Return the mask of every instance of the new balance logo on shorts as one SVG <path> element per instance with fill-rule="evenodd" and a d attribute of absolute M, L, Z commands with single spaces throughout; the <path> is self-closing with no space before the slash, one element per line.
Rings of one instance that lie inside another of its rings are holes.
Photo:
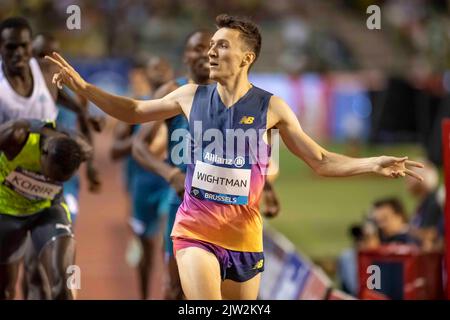
<path fill-rule="evenodd" d="M 253 268 L 253 270 L 261 269 L 262 268 L 264 264 L 264 260 L 262 259 L 258 261 Z"/>

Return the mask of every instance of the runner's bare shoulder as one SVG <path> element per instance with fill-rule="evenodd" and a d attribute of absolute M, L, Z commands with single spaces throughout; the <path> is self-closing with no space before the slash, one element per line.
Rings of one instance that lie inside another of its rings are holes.
<path fill-rule="evenodd" d="M 192 104 L 198 85 L 196 84 L 186 84 L 173 91 L 162 98 L 164 100 L 169 99 L 167 100 L 175 101 L 178 103 L 186 116 L 190 114 L 190 109 L 191 111 Z"/>

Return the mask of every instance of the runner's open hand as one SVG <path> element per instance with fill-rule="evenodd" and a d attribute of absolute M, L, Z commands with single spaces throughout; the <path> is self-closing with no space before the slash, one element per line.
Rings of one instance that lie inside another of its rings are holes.
<path fill-rule="evenodd" d="M 381 156 L 376 158 L 375 159 L 375 163 L 374 172 L 383 176 L 388 177 L 395 178 L 404 177 L 408 175 L 419 180 L 419 181 L 423 181 L 423 179 L 420 175 L 409 169 L 409 167 L 413 167 L 424 168 L 423 164 L 414 161 L 408 160 L 408 157 L 399 158 L 395 157 L 387 156 Z"/>
<path fill-rule="evenodd" d="M 58 89 L 62 89 L 63 84 L 70 88 L 72 91 L 78 92 L 86 88 L 86 81 L 77 73 L 73 67 L 62 58 L 62 56 L 55 52 L 51 56 L 45 56 L 45 58 L 49 60 L 55 64 L 59 67 L 59 71 L 53 75 L 52 82 L 57 85 Z"/>

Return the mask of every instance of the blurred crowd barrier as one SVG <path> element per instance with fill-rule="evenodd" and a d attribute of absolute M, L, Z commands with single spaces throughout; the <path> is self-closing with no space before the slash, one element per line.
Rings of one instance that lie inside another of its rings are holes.
<path fill-rule="evenodd" d="M 357 299 L 384 300 L 430 300 L 443 299 L 443 257 L 441 252 L 423 252 L 416 246 L 392 244 L 369 250 L 362 250 L 358 253 L 359 293 L 357 298 L 335 289 L 332 281 L 322 269 L 296 250 L 294 245 L 281 234 L 267 227 L 264 234 L 265 262 L 265 271 L 262 275 L 260 294 L 259 299 L 290 300 L 348 300 Z"/>
<path fill-rule="evenodd" d="M 260 294 L 259 299 L 266 300 L 328 300 L 349 300 L 354 298 L 334 288 L 331 280 L 320 267 L 311 262 L 306 256 L 298 252 L 293 244 L 280 233 L 266 226 L 264 234 L 265 270 L 262 274 Z"/>
<path fill-rule="evenodd" d="M 424 252 L 415 246 L 393 244 L 382 246 L 376 249 L 360 251 L 358 256 L 359 274 L 359 299 L 377 299 L 414 300 L 430 300 L 443 299 L 443 255 L 439 252 Z M 378 270 L 371 269 L 370 266 L 378 266 Z M 375 279 L 378 275 L 380 279 Z M 369 285 L 375 287 L 371 289 Z"/>

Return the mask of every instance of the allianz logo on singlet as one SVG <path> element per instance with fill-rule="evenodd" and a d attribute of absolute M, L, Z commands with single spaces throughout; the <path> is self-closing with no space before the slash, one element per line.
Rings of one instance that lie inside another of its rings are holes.
<path fill-rule="evenodd" d="M 216 154 L 213 154 L 209 152 L 206 152 L 204 158 L 204 159 L 213 163 L 220 164 L 229 165 L 229 166 L 233 165 L 237 167 L 242 167 L 245 163 L 245 158 L 241 156 L 237 156 L 236 158 L 224 158 Z"/>
<path fill-rule="evenodd" d="M 245 130 L 241 128 L 235 129 L 224 129 L 210 128 L 203 130 L 202 121 L 195 121 L 191 130 L 179 128 L 173 131 L 170 137 L 171 141 L 175 142 L 169 156 L 172 162 L 176 165 L 182 165 L 194 164 L 198 161 L 206 161 L 210 163 L 231 166 L 237 168 L 241 168 L 245 165 L 259 164 L 261 168 L 266 167 L 269 169 L 264 174 L 272 174 L 268 165 L 270 160 L 279 161 L 279 134 L 278 129 L 259 129 L 251 127 Z M 241 122 L 249 125 L 253 122 L 251 117 L 244 117 Z M 270 146 L 267 142 L 270 135 Z"/>

